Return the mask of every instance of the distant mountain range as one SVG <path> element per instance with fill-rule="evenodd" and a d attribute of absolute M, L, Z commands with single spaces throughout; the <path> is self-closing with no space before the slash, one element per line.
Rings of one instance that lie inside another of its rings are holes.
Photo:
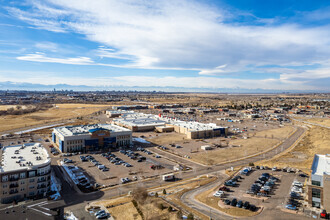
<path fill-rule="evenodd" d="M 106 90 L 111 91 L 152 91 L 175 92 L 195 92 L 218 93 L 238 93 L 253 94 L 283 93 L 324 93 L 324 91 L 310 90 L 305 91 L 297 90 L 281 90 L 265 89 L 261 89 L 231 88 L 197 88 L 175 87 L 158 87 L 148 86 L 142 87 L 136 86 L 132 87 L 122 86 L 96 86 L 78 85 L 58 84 L 50 85 L 27 83 L 20 83 L 8 81 L 4 82 L 0 82 L 0 90 L 21 90 L 40 91 L 61 90 L 86 91 L 102 91 Z"/>

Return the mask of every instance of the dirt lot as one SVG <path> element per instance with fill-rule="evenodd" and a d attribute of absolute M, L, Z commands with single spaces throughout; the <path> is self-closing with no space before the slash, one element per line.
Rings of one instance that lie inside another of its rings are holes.
<path fill-rule="evenodd" d="M 40 111 L 32 113 L 21 115 L 9 115 L 0 117 L 0 132 L 3 131 L 26 127 L 31 126 L 44 124 L 67 119 L 81 116 L 85 116 L 101 110 L 108 106 L 102 105 L 88 105 L 85 108 L 83 104 L 59 104 L 57 109 L 55 107 L 44 111 Z"/>
<path fill-rule="evenodd" d="M 147 158 L 146 161 L 141 162 L 137 162 L 137 160 L 133 160 L 123 154 L 116 152 L 111 152 L 126 162 L 130 163 L 134 167 L 126 167 L 121 165 L 117 165 L 110 163 L 107 159 L 103 157 L 99 154 L 93 154 L 93 157 L 102 164 L 109 168 L 109 171 L 104 172 L 100 170 L 89 161 L 85 162 L 81 162 L 79 155 L 68 157 L 73 160 L 75 165 L 84 169 L 91 178 L 92 182 L 96 182 L 102 185 L 121 184 L 120 178 L 124 178 L 127 177 L 131 179 L 135 176 L 140 180 L 142 180 L 151 176 L 160 175 L 167 173 L 173 172 L 173 166 L 177 165 L 163 158 L 154 158 L 155 154 L 149 155 L 145 153 L 138 151 L 141 155 Z M 154 170 L 149 167 L 154 164 L 157 165 L 161 165 L 165 168 L 158 170 Z M 81 155 L 87 155 L 86 153 Z M 158 181 L 161 181 L 160 177 Z"/>
<path fill-rule="evenodd" d="M 310 170 L 313 160 L 315 154 L 325 154 L 329 153 L 330 139 L 330 130 L 326 128 L 322 128 L 317 126 L 314 126 L 308 130 L 305 136 L 298 144 L 293 150 L 271 160 L 267 161 L 262 161 L 258 164 L 266 165 L 272 167 L 272 166 L 283 167 L 293 167 L 301 169 L 306 172 L 310 172 Z"/>

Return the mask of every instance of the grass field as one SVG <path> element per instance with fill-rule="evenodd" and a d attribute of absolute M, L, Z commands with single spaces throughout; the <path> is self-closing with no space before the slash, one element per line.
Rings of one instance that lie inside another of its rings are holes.
<path fill-rule="evenodd" d="M 271 167 L 275 166 L 283 168 L 284 167 L 293 167 L 298 168 L 306 172 L 310 172 L 311 165 L 313 160 L 314 154 L 326 154 L 330 153 L 330 129 L 314 126 L 308 130 L 305 136 L 297 145 L 294 149 L 281 155 L 280 156 L 268 161 L 262 161 L 256 164 L 262 165 L 260 164 L 265 165 Z"/>
<path fill-rule="evenodd" d="M 0 132 L 21 128 L 49 123 L 77 117 L 81 116 L 85 116 L 101 110 L 105 108 L 105 105 L 87 105 L 87 107 L 83 107 L 86 105 L 80 104 L 60 104 L 58 108 L 51 108 L 47 110 L 21 115 L 8 115 L 0 117 Z"/>
<path fill-rule="evenodd" d="M 259 132 L 256 133 L 255 137 L 251 137 L 247 139 L 239 139 L 231 140 L 229 144 L 236 147 L 219 148 L 209 151 L 205 151 L 205 152 L 192 155 L 192 160 L 198 162 L 208 165 L 212 165 L 244 157 L 265 151 L 271 148 L 289 135 L 294 130 L 293 127 L 287 126 L 286 127 Z"/>

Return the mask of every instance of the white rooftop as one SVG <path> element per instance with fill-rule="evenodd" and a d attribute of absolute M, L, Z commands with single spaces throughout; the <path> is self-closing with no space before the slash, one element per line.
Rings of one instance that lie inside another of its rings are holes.
<path fill-rule="evenodd" d="M 46 149 L 39 143 L 28 143 L 23 145 L 7 146 L 3 147 L 2 151 L 1 160 L 0 173 L 5 172 L 19 170 L 29 169 L 35 166 L 43 164 L 51 160 Z"/>
<path fill-rule="evenodd" d="M 312 166 L 312 174 L 316 175 L 320 175 L 323 176 L 324 174 L 329 175 L 330 175 L 330 154 L 323 155 L 317 154 L 314 157 L 313 163 Z"/>
<path fill-rule="evenodd" d="M 113 120 L 128 126 L 152 126 L 150 125 L 159 126 L 164 126 L 165 124 L 169 124 L 187 128 L 188 130 L 192 131 L 196 131 L 211 130 L 221 128 L 221 127 L 213 123 L 206 124 L 204 123 L 195 122 L 191 121 L 192 122 L 183 121 L 172 118 L 162 116 L 160 117 L 157 115 L 148 114 L 140 113 L 136 113 L 134 114 L 130 114 Z"/>
<path fill-rule="evenodd" d="M 87 125 L 71 126 L 67 126 L 54 128 L 54 130 L 56 130 L 64 136 L 68 136 L 85 135 L 90 133 L 91 131 L 101 129 L 109 130 L 111 132 L 119 132 L 130 131 L 130 130 L 116 125 L 108 124 L 95 124 L 91 125 Z"/>
<path fill-rule="evenodd" d="M 136 114 L 131 114 L 123 116 L 120 118 L 114 119 L 114 121 L 116 121 L 127 126 L 158 126 L 165 125 L 165 121 L 160 119 L 159 117 L 155 117 L 155 115 L 139 113 L 134 113 Z"/>

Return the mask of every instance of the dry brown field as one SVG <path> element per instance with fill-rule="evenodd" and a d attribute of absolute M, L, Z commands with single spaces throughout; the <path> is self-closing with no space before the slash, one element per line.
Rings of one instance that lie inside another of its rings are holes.
<path fill-rule="evenodd" d="M 330 128 L 330 118 L 315 118 L 311 119 L 305 119 L 305 121 L 321 125 L 325 126 L 329 126 Z"/>
<path fill-rule="evenodd" d="M 93 113 L 104 109 L 110 105 L 96 105 L 96 106 L 88 104 L 87 107 L 83 104 L 60 104 L 58 108 L 52 108 L 45 110 L 27 114 L 21 115 L 8 115 L 0 117 L 0 132 L 21 128 L 45 124 L 77 117 L 89 115 Z"/>
<path fill-rule="evenodd" d="M 310 172 L 310 170 L 313 160 L 315 154 L 326 154 L 330 153 L 330 129 L 324 128 L 318 126 L 314 126 L 309 129 L 304 137 L 292 150 L 272 159 L 268 161 L 262 161 L 256 164 L 265 165 L 271 167 L 276 166 L 281 168 L 286 167 L 292 167 L 300 169 L 306 172 Z"/>
<path fill-rule="evenodd" d="M 245 157 L 251 155 L 265 151 L 271 148 L 280 143 L 280 141 L 284 139 L 294 131 L 293 127 L 287 125 L 286 127 L 274 129 L 266 130 L 267 131 L 256 132 L 256 135 L 251 137 L 247 139 L 235 139 L 229 141 L 229 146 L 233 147 L 218 148 L 216 149 L 195 154 L 191 154 L 192 160 L 201 163 L 208 165 L 211 165 L 220 163 Z"/>
<path fill-rule="evenodd" d="M 120 197 L 116 199 L 106 201 L 94 202 L 93 205 L 102 205 L 109 208 L 106 208 L 116 220 L 138 220 L 142 219 L 132 202 L 132 197 L 129 196 L 125 197 Z M 176 212 L 168 212 L 168 205 L 160 198 L 152 197 L 148 197 L 142 206 L 140 203 L 138 206 L 141 210 L 146 220 L 147 219 L 160 219 L 177 220 Z M 164 209 L 159 209 L 159 205 L 163 203 Z M 114 206 L 110 208 L 109 206 Z"/>

